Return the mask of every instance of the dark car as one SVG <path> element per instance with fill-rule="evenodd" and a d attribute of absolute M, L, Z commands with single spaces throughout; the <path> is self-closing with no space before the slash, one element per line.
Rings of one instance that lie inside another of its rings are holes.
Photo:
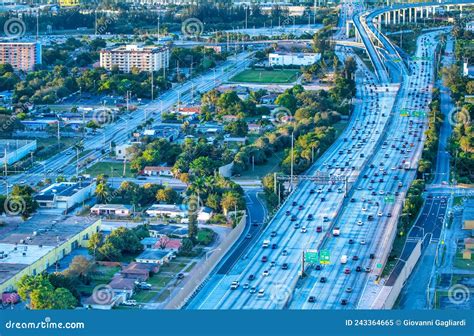
<path fill-rule="evenodd" d="M 317 270 L 321 270 L 322 269 L 321 264 L 320 266 L 319 264 L 315 266 L 316 271 Z"/>
<path fill-rule="evenodd" d="M 310 296 L 308 299 L 309 304 L 310 303 L 314 303 L 315 301 L 315 297 L 314 296 Z"/>
<path fill-rule="evenodd" d="M 353 239 L 349 239 L 349 244 L 354 244 L 354 240 Z"/>
<path fill-rule="evenodd" d="M 356 261 L 360 259 L 359 258 L 357 255 L 354 255 L 352 258 L 352 260 Z"/>
<path fill-rule="evenodd" d="M 312 214 L 308 214 L 307 219 L 308 220 L 313 220 L 313 215 Z"/>
<path fill-rule="evenodd" d="M 316 231 L 316 232 L 321 233 L 322 231 L 322 227 L 321 226 L 317 226 Z"/>
<path fill-rule="evenodd" d="M 281 268 L 284 270 L 287 270 L 288 268 L 288 264 L 287 263 L 283 263 Z"/>
<path fill-rule="evenodd" d="M 255 279 L 255 275 L 251 274 L 248 276 L 248 280 L 251 281 Z"/>
<path fill-rule="evenodd" d="M 184 274 L 182 273 L 178 273 L 177 275 L 177 279 L 183 279 L 184 278 Z"/>
<path fill-rule="evenodd" d="M 297 219 L 296 215 L 292 215 L 291 217 L 291 221 L 296 221 Z"/>
<path fill-rule="evenodd" d="M 347 305 L 348 303 L 347 299 L 342 299 L 341 301 L 341 305 Z"/>
<path fill-rule="evenodd" d="M 356 272 L 361 272 L 362 270 L 361 266 L 357 266 L 356 268 Z"/>
<path fill-rule="evenodd" d="M 294 200 L 292 203 L 292 206 L 296 206 L 297 204 L 296 200 L 295 202 Z"/>
<path fill-rule="evenodd" d="M 326 283 L 327 282 L 327 278 L 325 277 L 321 277 L 320 279 L 320 283 Z"/>
<path fill-rule="evenodd" d="M 268 261 L 268 257 L 267 256 L 263 256 L 261 260 L 263 262 L 267 262 Z"/>
<path fill-rule="evenodd" d="M 277 244 L 273 243 L 275 244 L 272 244 L 271 248 L 273 249 L 277 249 Z"/>

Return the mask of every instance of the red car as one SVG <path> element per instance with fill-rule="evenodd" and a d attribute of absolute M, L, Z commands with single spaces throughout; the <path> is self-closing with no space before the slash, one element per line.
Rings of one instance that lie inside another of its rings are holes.
<path fill-rule="evenodd" d="M 316 231 L 317 232 L 319 233 L 322 232 L 322 227 L 321 226 L 317 226 Z"/>
<path fill-rule="evenodd" d="M 346 268 L 344 271 L 345 274 L 350 274 L 350 272 L 351 272 L 349 268 Z"/>

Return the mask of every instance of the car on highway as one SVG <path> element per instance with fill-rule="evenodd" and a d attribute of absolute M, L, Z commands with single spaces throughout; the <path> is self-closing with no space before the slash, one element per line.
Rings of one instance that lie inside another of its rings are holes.
<path fill-rule="evenodd" d="M 304 227 L 301 227 L 300 232 L 302 233 L 306 233 L 307 231 L 306 227 L 302 226 Z"/>
<path fill-rule="evenodd" d="M 288 268 L 288 264 L 287 263 L 283 263 L 281 267 L 283 270 L 287 270 Z"/>
<path fill-rule="evenodd" d="M 271 237 L 276 237 L 277 233 L 274 231 L 271 232 Z"/>
<path fill-rule="evenodd" d="M 252 294 L 256 293 L 257 291 L 256 287 L 251 287 L 249 293 Z"/>
<path fill-rule="evenodd" d="M 255 275 L 251 274 L 248 276 L 248 280 L 251 281 L 255 279 Z"/>
<path fill-rule="evenodd" d="M 288 254 L 287 250 L 283 250 L 282 252 L 282 256 L 287 256 Z"/>
<path fill-rule="evenodd" d="M 315 297 L 313 296 L 309 296 L 308 301 L 310 303 L 314 303 L 315 301 Z"/>
<path fill-rule="evenodd" d="M 341 305 L 347 305 L 348 304 L 348 300 L 346 299 L 342 299 L 341 301 Z"/>
<path fill-rule="evenodd" d="M 348 274 L 352 273 L 351 272 L 349 268 L 345 268 L 344 270 L 344 274 L 348 275 Z"/>
<path fill-rule="evenodd" d="M 327 282 L 327 278 L 325 277 L 321 277 L 320 279 L 320 283 L 326 283 Z"/>
<path fill-rule="evenodd" d="M 248 289 L 250 287 L 249 283 L 244 283 L 243 285 L 243 289 Z"/>
<path fill-rule="evenodd" d="M 352 288 L 351 287 L 347 287 L 345 291 L 347 292 L 345 293 L 351 293 L 352 292 Z"/>
<path fill-rule="evenodd" d="M 307 219 L 308 220 L 313 220 L 314 216 L 312 214 L 308 214 Z"/>
<path fill-rule="evenodd" d="M 322 226 L 317 226 L 316 228 L 316 232 L 321 233 L 322 231 Z"/>
<path fill-rule="evenodd" d="M 260 289 L 258 293 L 258 297 L 263 297 L 265 294 L 265 290 L 264 289 Z"/>
<path fill-rule="evenodd" d="M 239 286 L 239 281 L 233 281 L 231 284 L 230 289 L 232 290 L 236 290 Z"/>
<path fill-rule="evenodd" d="M 252 237 L 253 236 L 249 233 L 248 233 L 245 238 L 247 239 L 251 239 Z"/>
<path fill-rule="evenodd" d="M 266 277 L 267 276 L 269 275 L 269 270 L 264 270 L 262 274 L 262 276 Z"/>
<path fill-rule="evenodd" d="M 268 261 L 268 257 L 266 256 L 262 256 L 261 261 L 263 262 L 267 262 Z"/>

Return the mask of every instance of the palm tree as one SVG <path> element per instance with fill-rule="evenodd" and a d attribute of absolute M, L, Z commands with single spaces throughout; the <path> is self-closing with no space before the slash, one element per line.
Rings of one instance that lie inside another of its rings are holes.
<path fill-rule="evenodd" d="M 110 191 L 108 185 L 105 183 L 100 183 L 98 184 L 97 184 L 95 192 L 98 199 L 99 203 L 103 203 L 106 201 L 110 194 Z"/>

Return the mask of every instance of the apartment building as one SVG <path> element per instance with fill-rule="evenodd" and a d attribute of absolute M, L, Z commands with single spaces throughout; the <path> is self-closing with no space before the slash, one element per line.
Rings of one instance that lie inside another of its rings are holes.
<path fill-rule="evenodd" d="M 34 70 L 35 64 L 41 64 L 41 44 L 38 42 L 0 42 L 0 64 L 4 64 L 7 63 L 12 65 L 15 70 L 30 71 Z"/>
<path fill-rule="evenodd" d="M 106 69 L 110 70 L 116 65 L 120 71 L 128 73 L 135 67 L 141 71 L 158 71 L 169 66 L 169 48 L 164 46 L 145 46 L 141 47 L 136 45 L 128 45 L 120 47 L 100 50 L 100 66 Z"/>

